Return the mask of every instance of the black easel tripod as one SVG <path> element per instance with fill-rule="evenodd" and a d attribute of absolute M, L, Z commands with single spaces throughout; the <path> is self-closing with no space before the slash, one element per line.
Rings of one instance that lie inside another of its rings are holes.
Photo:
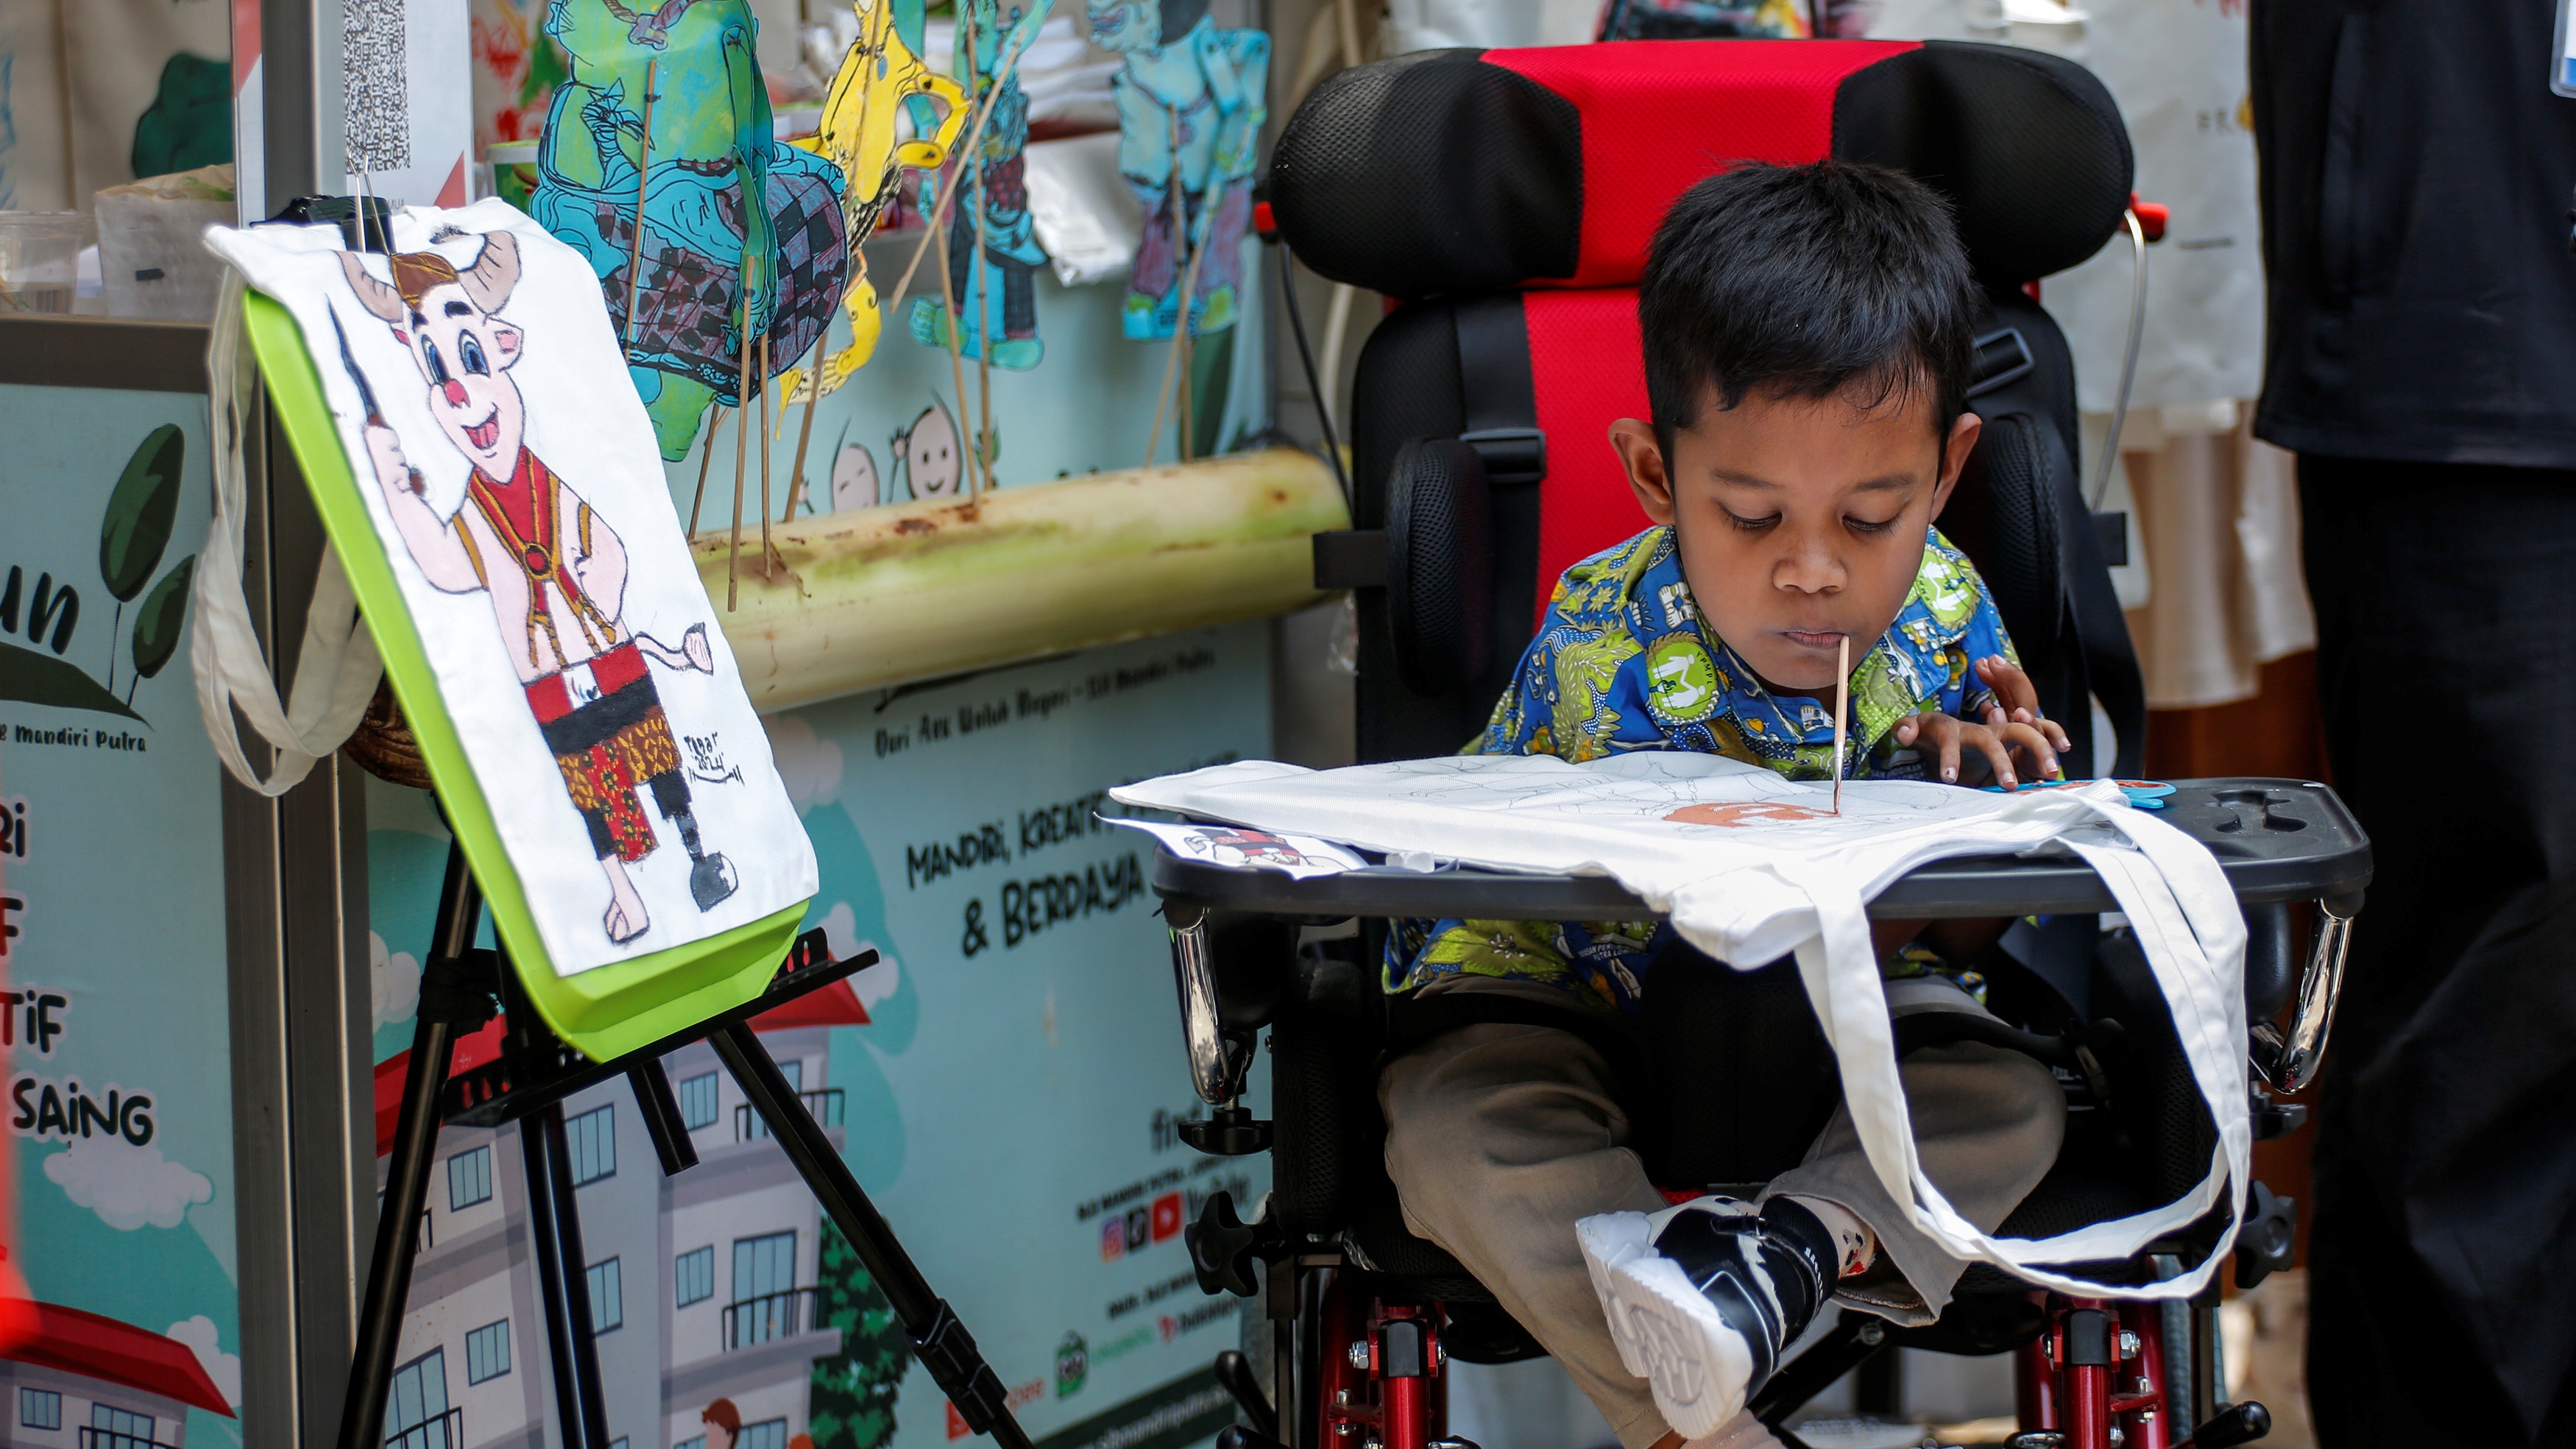
<path fill-rule="evenodd" d="M 541 1291 L 565 1449 L 607 1449 L 606 1417 L 593 1339 L 561 1099 L 614 1075 L 628 1076 L 666 1174 L 697 1162 L 660 1057 L 705 1037 L 894 1308 L 920 1359 L 972 1432 L 991 1434 L 1001 1449 L 1030 1449 L 1030 1441 L 1009 1410 L 1003 1386 L 948 1303 L 934 1293 L 749 1025 L 751 1018 L 874 964 L 876 953 L 834 962 L 819 931 L 801 936 L 765 992 L 752 1002 L 610 1062 L 594 1063 L 558 1039 L 529 1006 L 496 952 L 473 948 L 482 902 L 460 848 L 451 845 L 419 1009 L 338 1438 L 339 1449 L 382 1449 L 384 1418 L 440 1123 L 521 1122 Z M 492 1019 L 497 1010 L 509 1022 L 504 1051 L 497 1060 L 451 1081 L 449 1069 L 455 1037 Z"/>

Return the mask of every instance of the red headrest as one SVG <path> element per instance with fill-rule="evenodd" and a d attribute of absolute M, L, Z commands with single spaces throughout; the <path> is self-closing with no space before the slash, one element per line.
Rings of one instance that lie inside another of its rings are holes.
<path fill-rule="evenodd" d="M 1274 155 L 1269 194 L 1280 228 L 1301 259 L 1324 276 L 1401 297 L 1543 285 L 1597 287 L 1637 282 L 1655 224 L 1688 185 L 1740 161 L 1802 162 L 1830 157 L 1898 166 L 1950 197 L 1980 280 L 2014 286 L 2082 262 L 2115 233 L 2133 183 L 2129 139 L 2109 94 L 2088 70 L 2052 55 L 2009 47 L 1950 42 L 1713 40 L 1620 42 L 1574 47 L 1419 52 L 1346 70 L 1320 84 L 1285 127 Z"/>

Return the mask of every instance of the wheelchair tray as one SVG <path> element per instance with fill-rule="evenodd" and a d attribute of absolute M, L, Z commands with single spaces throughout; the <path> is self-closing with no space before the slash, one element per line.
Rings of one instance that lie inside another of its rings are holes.
<path fill-rule="evenodd" d="M 1185 859 L 1158 849 L 1150 883 L 1168 903 L 1209 910 L 1333 921 L 1356 916 L 1564 920 L 1652 920 L 1662 916 L 1609 876 L 1502 872 L 1464 867 L 1417 871 L 1379 866 L 1299 880 L 1279 871 Z M 2372 877 L 2372 855 L 2367 837 L 2338 796 L 2323 784 L 2290 779 L 2223 777 L 2177 782 L 2159 815 L 2213 851 L 2242 904 L 2358 897 Z M 1925 865 L 1899 879 L 1868 904 L 1873 918 L 1901 919 L 2107 912 L 2118 907 L 2098 875 L 2069 853 L 2045 850 L 2031 856 L 1965 856 Z"/>

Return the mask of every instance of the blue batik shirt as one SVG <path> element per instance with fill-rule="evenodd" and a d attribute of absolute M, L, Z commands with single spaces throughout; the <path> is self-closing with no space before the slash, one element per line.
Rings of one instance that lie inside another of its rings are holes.
<path fill-rule="evenodd" d="M 1578 763 L 1639 750 L 1696 750 L 1765 766 L 1793 780 L 1830 779 L 1833 771 L 1833 711 L 1815 699 L 1773 696 L 1727 644 L 1707 628 L 1696 607 L 1669 527 L 1656 527 L 1569 567 L 1554 590 L 1545 619 L 1486 729 L 1466 753 L 1552 755 Z M 1849 679 L 1848 778 L 1924 779 L 1930 763 L 1892 737 L 1898 722 L 1922 712 L 1979 720 L 1996 697 L 1972 672 L 1973 659 L 1997 654 L 2019 661 L 1974 565 L 1936 531 L 1929 536 L 1913 587 L 1890 627 L 1856 664 Z M 1563 989 L 1584 1006 L 1635 1014 L 1649 961 L 1675 937 L 1668 922 L 1539 922 L 1445 919 L 1399 922 L 1387 946 L 1387 989 L 1402 992 L 1457 975 L 1534 982 Z M 1930 953 L 1910 948 L 1884 968 L 1893 977 L 1938 970 L 1979 991 L 1970 973 L 1949 972 Z"/>

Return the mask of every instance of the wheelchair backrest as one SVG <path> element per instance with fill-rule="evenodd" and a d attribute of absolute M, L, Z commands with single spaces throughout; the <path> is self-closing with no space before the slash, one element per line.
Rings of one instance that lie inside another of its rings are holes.
<path fill-rule="evenodd" d="M 1360 618 L 1358 756 L 1369 761 L 1454 752 L 1484 724 L 1564 567 L 1644 526 L 1605 434 L 1614 419 L 1647 415 L 1634 292 L 1656 223 L 1689 185 L 1738 161 L 1860 160 L 1904 168 L 1948 197 L 1989 304 L 1970 401 L 1989 426 L 1942 526 L 1981 566 L 2051 716 L 2081 722 L 2099 696 L 2120 740 L 2119 773 L 2136 773 L 2144 693 L 2075 472 L 2079 451 L 2071 366 L 2063 338 L 2023 285 L 2089 257 L 2118 228 L 2132 177 L 2129 139 L 2106 90 L 2083 68 L 2040 53 L 1975 44 L 1853 41 L 1657 41 L 1554 48 L 1428 51 L 1355 67 L 1322 83 L 1285 127 L 1275 153 L 1268 194 L 1281 233 L 1313 271 L 1399 300 L 1361 353 L 1351 409 L 1355 525 L 1364 562 L 1342 579 L 1319 550 L 1319 582 L 1356 585 Z M 2092 773 L 2088 730 L 2078 728 L 2070 773 Z"/>

